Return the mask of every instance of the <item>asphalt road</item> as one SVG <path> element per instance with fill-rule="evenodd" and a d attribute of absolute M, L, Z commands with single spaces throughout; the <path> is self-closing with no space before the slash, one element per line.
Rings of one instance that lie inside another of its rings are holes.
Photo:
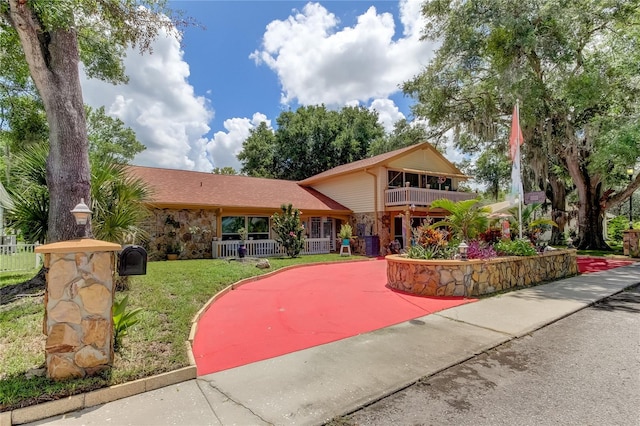
<path fill-rule="evenodd" d="M 520 339 L 515 340 L 433 376 L 421 380 L 416 384 L 345 417 L 333 420 L 332 425 L 590 425 L 640 425 L 640 289 L 635 287 L 572 315 Z"/>

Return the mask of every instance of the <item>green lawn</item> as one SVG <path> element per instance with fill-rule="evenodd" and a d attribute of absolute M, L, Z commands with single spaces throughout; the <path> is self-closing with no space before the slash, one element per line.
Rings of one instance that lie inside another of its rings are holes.
<path fill-rule="evenodd" d="M 45 337 L 42 333 L 43 309 L 43 296 L 24 297 L 0 307 L 0 412 L 101 387 L 120 383 L 188 366 L 186 343 L 193 317 L 214 294 L 227 286 L 244 278 L 263 274 L 289 265 L 330 261 L 346 261 L 361 258 L 357 256 L 341 257 L 337 254 L 305 256 L 294 259 L 269 259 L 272 267 L 266 271 L 256 268 L 255 263 L 220 260 L 192 260 L 169 262 L 152 262 L 148 264 L 147 275 L 130 277 L 129 291 L 116 294 L 118 301 L 129 293 L 129 308 L 143 308 L 139 322 L 123 340 L 123 348 L 115 355 L 114 366 L 108 376 L 60 383 L 54 383 L 42 377 L 26 378 L 25 374 L 30 370 L 43 367 Z M 35 275 L 36 270 L 26 274 L 0 274 L 0 287 L 20 282 Z"/>

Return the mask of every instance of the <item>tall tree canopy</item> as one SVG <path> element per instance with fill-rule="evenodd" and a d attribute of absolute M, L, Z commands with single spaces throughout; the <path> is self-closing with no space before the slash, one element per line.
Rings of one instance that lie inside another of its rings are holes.
<path fill-rule="evenodd" d="M 75 222 L 69 212 L 81 198 L 90 201 L 90 173 L 88 153 L 89 148 L 78 66 L 81 60 L 88 76 L 116 83 L 126 81 L 122 60 L 125 48 L 138 46 L 142 51 L 149 50 L 151 41 L 163 30 L 174 31 L 174 22 L 164 0 L 0 0 L 0 64 L 8 67 L 0 71 L 12 81 L 27 81 L 30 75 L 42 101 L 48 122 L 50 147 L 47 162 L 47 185 L 50 195 L 48 241 L 64 240 L 75 237 Z"/>
<path fill-rule="evenodd" d="M 640 55 L 640 27 L 639 0 L 488 0 L 480 2 L 461 2 L 445 0 L 432 0 L 424 2 L 423 13 L 427 19 L 424 38 L 442 42 L 434 59 L 421 74 L 404 85 L 403 89 L 417 100 L 414 110 L 415 116 L 427 119 L 439 136 L 454 128 L 457 146 L 467 151 L 478 151 L 492 145 L 506 152 L 511 111 L 517 99 L 521 99 L 521 124 L 524 135 L 523 162 L 527 186 L 539 185 L 555 198 L 564 196 L 560 190 L 563 174 L 569 175 L 578 194 L 578 243 L 580 248 L 607 248 L 602 235 L 602 221 L 606 209 L 628 198 L 640 184 L 640 176 L 613 197 L 607 198 L 608 188 L 622 184 L 625 167 L 637 164 L 640 154 L 640 132 L 638 126 L 640 90 L 637 80 Z M 555 207 L 564 209 L 563 199 Z"/>
<path fill-rule="evenodd" d="M 254 176 L 294 180 L 301 180 L 336 166 L 364 158 L 368 155 L 369 147 L 372 142 L 384 137 L 384 129 L 378 122 L 378 114 L 361 107 L 345 107 L 338 111 L 330 110 L 322 105 L 300 107 L 297 111 L 283 111 L 276 120 L 278 126 L 275 132 L 271 130 L 263 123 L 251 132 L 249 137 L 243 142 L 243 151 L 237 156 L 242 164 L 242 172 Z"/>

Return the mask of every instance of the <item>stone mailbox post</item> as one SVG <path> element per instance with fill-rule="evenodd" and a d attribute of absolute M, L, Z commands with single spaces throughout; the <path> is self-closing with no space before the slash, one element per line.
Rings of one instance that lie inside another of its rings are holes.
<path fill-rule="evenodd" d="M 629 229 L 624 231 L 623 232 L 623 251 L 624 255 L 636 258 L 640 257 L 640 229 Z"/>
<path fill-rule="evenodd" d="M 112 308 L 114 297 L 114 288 L 113 277 L 115 265 L 115 252 L 122 248 L 119 244 L 90 239 L 80 239 L 49 244 L 37 247 L 36 252 L 45 254 L 44 268 L 46 268 L 45 315 L 42 332 L 47 336 L 45 349 L 47 377 L 56 380 L 89 376 L 94 375 L 110 367 L 113 361 L 113 335 Z"/>

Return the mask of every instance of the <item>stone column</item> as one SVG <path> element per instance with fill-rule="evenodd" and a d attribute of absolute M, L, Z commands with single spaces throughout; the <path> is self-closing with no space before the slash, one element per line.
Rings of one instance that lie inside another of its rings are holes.
<path fill-rule="evenodd" d="M 114 295 L 115 252 L 121 250 L 121 245 L 90 239 L 81 239 L 48 244 L 36 248 L 36 252 L 45 254 L 44 266 L 47 270 L 46 277 L 44 333 L 47 337 L 45 347 L 47 377 L 56 380 L 84 377 L 94 375 L 111 367 L 113 360 L 113 333 L 112 310 Z"/>
<path fill-rule="evenodd" d="M 623 249 L 624 255 L 629 256 L 633 258 L 640 258 L 640 229 L 628 229 L 623 232 Z"/>

